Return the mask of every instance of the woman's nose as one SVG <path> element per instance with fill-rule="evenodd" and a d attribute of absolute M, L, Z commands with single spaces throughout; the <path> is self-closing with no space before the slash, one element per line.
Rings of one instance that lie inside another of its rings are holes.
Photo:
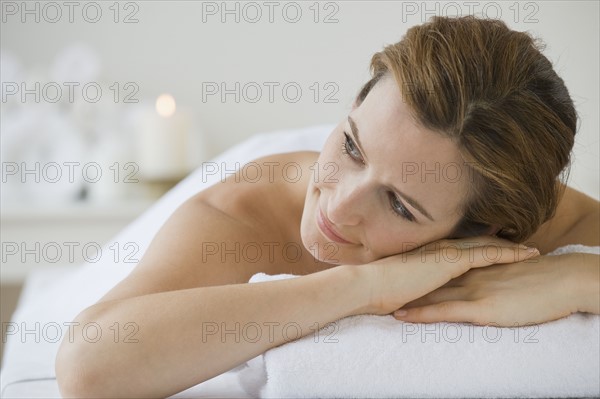
<path fill-rule="evenodd" d="M 340 184 L 335 187 L 329 200 L 327 211 L 328 218 L 336 225 L 355 225 L 360 222 L 362 215 L 362 202 L 366 200 L 366 187 L 363 185 Z"/>

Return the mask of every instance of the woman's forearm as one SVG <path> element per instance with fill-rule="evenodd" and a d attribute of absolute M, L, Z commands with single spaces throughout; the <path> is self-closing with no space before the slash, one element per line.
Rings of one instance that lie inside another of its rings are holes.
<path fill-rule="evenodd" d="M 579 254 L 581 260 L 578 265 L 571 265 L 570 269 L 575 271 L 572 275 L 572 292 L 576 293 L 577 309 L 580 312 L 586 312 L 596 314 L 600 314 L 600 255 L 586 254 Z"/>
<path fill-rule="evenodd" d="M 159 293 L 115 301 L 102 302 L 83 311 L 75 321 L 83 324 L 93 322 L 98 323 L 102 331 L 109 332 L 115 324 L 134 323 L 138 329 L 133 343 L 115 342 L 113 334 L 105 334 L 95 343 L 76 338 L 72 343 L 63 341 L 57 360 L 57 376 L 63 395 L 82 397 L 163 397 L 171 395 L 218 375 L 276 346 L 315 332 L 328 323 L 350 315 L 363 313 L 368 306 L 368 296 L 362 286 L 361 268 L 340 266 L 320 272 L 292 279 L 251 284 L 225 285 Z"/>

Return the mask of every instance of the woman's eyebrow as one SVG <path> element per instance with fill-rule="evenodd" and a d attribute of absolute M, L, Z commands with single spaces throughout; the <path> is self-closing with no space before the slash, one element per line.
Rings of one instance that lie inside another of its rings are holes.
<path fill-rule="evenodd" d="M 414 208 L 416 209 L 431 221 L 433 222 L 435 221 L 429 213 L 414 199 L 401 192 L 400 190 L 395 187 L 391 186 L 397 193 L 400 197 L 401 197 Z"/>
<path fill-rule="evenodd" d="M 431 215 L 413 198 L 401 192 L 397 187 L 391 186 L 392 189 L 403 199 L 415 209 L 417 210 L 431 221 L 435 221 Z M 351 130 L 352 134 L 357 145 L 366 162 L 368 158 L 361 144 L 359 136 L 359 131 L 353 119 L 349 116 L 347 117 Z"/>
<path fill-rule="evenodd" d="M 359 148 L 360 151 L 365 159 L 366 162 L 368 159 L 363 149 L 362 145 L 360 141 L 358 128 L 357 127 L 353 119 L 349 116 L 348 115 L 348 120 L 351 130 L 353 136 L 356 143 Z"/>

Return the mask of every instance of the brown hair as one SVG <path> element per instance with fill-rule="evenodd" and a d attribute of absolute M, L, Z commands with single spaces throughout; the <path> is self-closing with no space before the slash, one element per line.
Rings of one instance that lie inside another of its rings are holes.
<path fill-rule="evenodd" d="M 545 45 L 525 32 L 512 31 L 500 20 L 478 18 L 471 16 L 452 18 L 436 16 L 426 23 L 409 29 L 401 41 L 373 55 L 371 62 L 371 79 L 360 89 L 356 103 L 362 102 L 374 85 L 384 76 L 391 72 L 399 85 L 405 102 L 409 105 L 416 120 L 428 129 L 439 132 L 456 143 L 465 161 L 470 178 L 469 194 L 462 206 L 462 218 L 448 238 L 456 238 L 490 233 L 494 226 L 501 228 L 496 236 L 519 242 L 526 240 L 546 221 L 554 215 L 562 191 L 559 176 L 565 181 L 568 177 L 577 122 L 577 114 L 564 82 L 555 72 L 550 61 L 541 53 Z"/>

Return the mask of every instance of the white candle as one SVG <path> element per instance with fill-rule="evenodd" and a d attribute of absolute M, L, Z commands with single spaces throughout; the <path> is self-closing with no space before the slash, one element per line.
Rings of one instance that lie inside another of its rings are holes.
<path fill-rule="evenodd" d="M 181 179 L 189 172 L 187 151 L 191 121 L 190 115 L 184 110 L 176 109 L 174 99 L 169 95 L 162 95 L 158 97 L 154 108 L 146 107 L 141 111 L 136 124 L 136 145 L 137 163 L 139 167 L 139 175 L 142 180 L 149 181 L 175 181 Z"/>

